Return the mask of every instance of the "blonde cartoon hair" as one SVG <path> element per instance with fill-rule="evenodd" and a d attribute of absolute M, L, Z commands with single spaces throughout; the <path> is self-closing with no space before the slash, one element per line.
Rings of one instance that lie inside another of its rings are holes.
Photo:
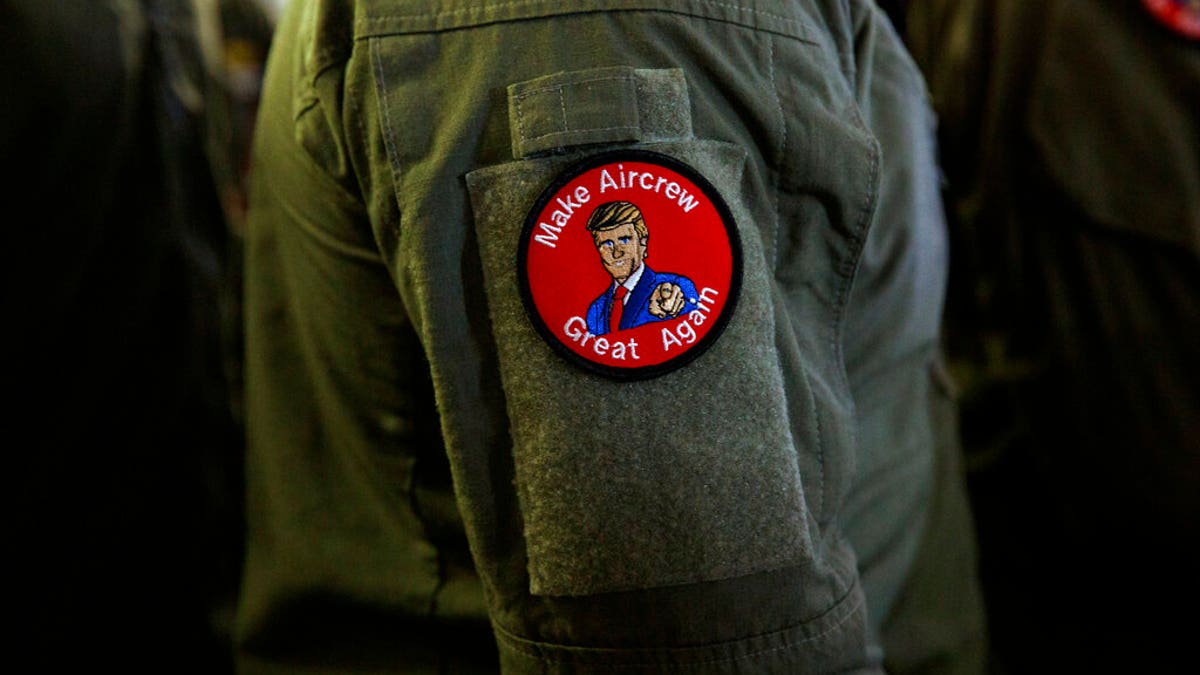
<path fill-rule="evenodd" d="M 595 237 L 597 233 L 608 230 L 627 224 L 632 224 L 641 242 L 645 243 L 648 239 L 649 233 L 642 214 L 639 208 L 631 202 L 623 201 L 615 201 L 598 205 L 589 218 L 585 228 Z"/>

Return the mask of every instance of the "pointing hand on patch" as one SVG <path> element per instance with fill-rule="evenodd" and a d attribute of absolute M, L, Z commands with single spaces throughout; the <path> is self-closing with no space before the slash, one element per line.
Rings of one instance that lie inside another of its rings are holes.
<path fill-rule="evenodd" d="M 677 283 L 663 282 L 652 293 L 648 309 L 649 313 L 658 318 L 672 318 L 678 315 L 685 305 L 685 298 L 681 287 Z"/>

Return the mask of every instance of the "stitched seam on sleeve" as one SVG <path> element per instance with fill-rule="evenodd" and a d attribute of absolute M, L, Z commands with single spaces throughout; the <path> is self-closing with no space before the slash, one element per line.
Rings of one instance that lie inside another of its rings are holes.
<path fill-rule="evenodd" d="M 620 76 L 612 76 L 596 77 L 548 85 L 516 94 L 513 98 L 518 100 L 542 93 L 552 91 L 558 90 L 561 96 L 561 90 L 567 86 L 574 86 L 596 82 L 617 81 L 627 81 L 632 78 L 622 75 Z"/>
<path fill-rule="evenodd" d="M 778 270 L 779 253 L 781 242 L 782 221 L 780 205 L 780 183 L 783 166 L 786 157 L 787 141 L 787 119 L 784 112 L 778 85 L 776 80 L 775 57 L 775 40 L 769 34 L 766 39 L 768 44 L 768 73 L 771 84 L 772 95 L 778 112 L 781 131 L 781 139 L 777 148 L 775 177 L 773 181 L 773 189 L 775 200 L 775 215 L 776 221 L 775 236 L 772 265 L 772 275 Z"/>
<path fill-rule="evenodd" d="M 787 119 L 783 106 L 776 77 L 776 61 L 775 40 L 773 36 L 768 35 L 768 73 L 771 84 L 772 93 L 778 114 L 780 127 L 780 140 L 777 150 L 777 165 L 773 182 L 776 224 L 772 265 L 772 275 L 777 271 L 782 239 L 782 215 L 780 207 L 780 182 L 788 146 Z M 824 440 L 821 430 L 821 422 L 815 399 L 810 392 L 808 399 L 810 413 L 814 421 L 817 457 L 816 514 L 819 523 L 824 514 L 825 478 Z"/>
<path fill-rule="evenodd" d="M 570 129 L 565 103 L 565 98 L 563 92 L 564 87 L 559 86 L 557 93 L 562 120 L 562 131 L 569 131 Z"/>
<path fill-rule="evenodd" d="M 383 95 L 379 95 L 378 100 L 382 122 L 384 139 L 392 175 L 393 187 L 399 195 L 400 181 L 400 176 L 398 164 L 398 149 L 394 146 L 393 133 L 393 127 L 387 103 Z M 372 41 L 371 49 L 372 59 L 376 76 L 382 86 L 382 91 L 387 92 L 386 77 L 382 64 L 382 59 L 379 53 L 379 41 Z M 401 217 L 394 225 L 393 235 L 399 241 L 401 234 Z"/>
<path fill-rule="evenodd" d="M 792 649 L 823 637 L 839 629 L 854 616 L 863 603 L 861 595 L 855 603 L 843 612 L 845 613 L 819 632 L 801 637 L 778 646 L 727 657 L 718 657 L 696 660 L 680 660 L 673 663 L 654 662 L 610 663 L 601 660 L 591 661 L 568 658 L 551 658 L 545 655 L 536 643 L 524 644 L 525 641 L 498 628 L 497 633 L 502 639 L 506 647 L 516 654 L 545 663 L 568 664 L 583 666 L 598 666 L 608 669 L 621 669 L 655 667 L 674 670 L 714 664 L 742 661 L 764 655 Z M 573 649 L 552 644 L 551 649 L 564 650 Z M 750 636 L 743 639 L 751 639 L 765 636 Z M 786 633 L 790 629 L 785 629 L 779 633 Z M 709 647 L 721 647 L 719 643 Z M 835 604 L 834 611 L 840 608 Z"/>
<path fill-rule="evenodd" d="M 394 19 L 413 19 L 420 18 L 437 20 L 443 18 L 479 11 L 478 7 L 464 7 L 451 10 L 429 13 L 389 14 L 381 17 L 368 17 L 359 20 L 367 22 L 379 22 Z M 744 13 L 761 16 L 791 24 L 804 25 L 794 18 L 774 13 L 747 7 L 736 3 L 718 2 L 710 0 L 692 0 L 695 4 L 726 9 L 731 9 Z M 517 7 L 552 4 L 542 0 L 509 0 L 511 1 L 489 5 L 487 9 L 501 9 Z"/>
<path fill-rule="evenodd" d="M 524 116 L 521 97 L 514 97 L 514 101 L 517 120 L 518 144 L 518 155 L 523 156 L 525 153 L 525 147 L 527 140 L 524 128 Z"/>
<path fill-rule="evenodd" d="M 639 130 L 639 127 L 626 125 L 622 126 L 613 126 L 607 127 L 572 130 L 560 130 L 551 132 L 534 137 L 524 139 L 525 142 L 531 142 L 562 134 L 592 134 L 600 132 L 619 130 L 627 130 L 634 131 Z"/>

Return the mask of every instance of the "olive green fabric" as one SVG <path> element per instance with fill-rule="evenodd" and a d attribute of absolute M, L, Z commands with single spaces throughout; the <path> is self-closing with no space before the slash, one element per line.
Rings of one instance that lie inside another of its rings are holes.
<path fill-rule="evenodd" d="M 955 401 L 956 392 L 943 366 L 938 363 L 930 377 L 936 393 L 930 398 L 931 414 L 937 428 L 933 483 L 921 540 L 907 578 L 883 620 L 881 634 L 887 671 L 892 675 L 975 675 L 990 671 L 990 647 L 984 610 L 983 590 L 977 580 L 978 558 L 972 515 L 965 484 Z"/>
<path fill-rule="evenodd" d="M 1184 672 L 1196 661 L 1186 613 L 1200 600 L 1195 574 L 1200 503 L 1200 249 L 1200 46 L 1160 24 L 1139 2 L 1118 0 L 912 3 L 909 19 L 913 48 L 930 79 L 943 124 L 947 193 L 957 251 L 948 317 L 952 364 L 963 385 L 963 429 L 978 520 L 982 569 L 997 664 L 1001 672 Z"/>
<path fill-rule="evenodd" d="M 794 448 L 795 442 L 785 424 L 785 396 L 774 348 L 769 283 L 760 266 L 746 266 L 734 319 L 711 350 L 679 371 L 644 383 L 614 381 L 581 372 L 545 344 L 528 319 L 517 284 L 516 249 L 528 207 L 564 167 L 563 160 L 516 162 L 468 174 L 484 267 L 491 321 L 498 342 L 501 375 L 513 424 L 513 449 L 530 570 L 531 593 L 575 595 L 722 579 L 785 566 L 812 554 Z M 710 143 L 644 144 L 637 147 L 680 159 L 719 185 L 737 186 L 746 154 L 739 147 Z M 744 258 L 762 258 L 758 242 L 749 229 L 742 236 Z M 654 556 L 644 553 L 646 541 L 657 542 Z M 739 208 L 733 224 L 750 220 Z M 735 195 L 727 195 L 726 202 L 740 204 Z"/>
<path fill-rule="evenodd" d="M 509 116 L 513 140 L 513 156 L 518 159 L 549 150 L 595 143 L 613 143 L 629 141 L 662 141 L 688 138 L 692 134 L 687 85 L 680 69 L 634 69 L 626 67 L 610 67 L 554 74 L 508 86 Z"/>
<path fill-rule="evenodd" d="M 910 58 L 885 21 L 861 25 L 859 60 L 871 63 L 871 77 L 863 81 L 863 115 L 881 142 L 884 175 L 878 215 L 866 245 L 847 320 L 847 364 L 859 422 L 858 482 L 843 511 L 847 536 L 854 544 L 872 612 L 872 624 L 885 648 L 885 666 L 894 673 L 981 673 L 985 666 L 986 638 L 981 595 L 976 574 L 971 510 L 963 497 L 963 475 L 953 470 L 960 450 L 954 423 L 954 403 L 947 400 L 943 373 L 936 365 L 941 316 L 908 309 L 934 298 L 941 299 L 946 282 L 945 258 L 948 244 L 941 217 L 940 176 L 936 159 L 935 120 L 929 111 L 924 86 Z M 895 345 L 911 345 L 912 351 L 896 350 Z"/>
<path fill-rule="evenodd" d="M 503 672 L 878 672 L 880 656 L 870 637 L 911 571 L 932 478 L 929 370 L 935 353 L 945 263 L 940 210 L 917 185 L 935 174 L 920 80 L 872 5 L 860 2 L 720 3 L 695 0 L 481 3 L 313 1 L 291 7 L 272 55 L 258 134 L 247 269 L 249 551 L 238 623 L 244 672 L 282 667 L 337 672 L 459 667 L 454 635 L 472 642 L 490 625 Z M 613 148 L 657 149 L 697 169 L 728 201 L 742 240 L 745 287 L 725 333 L 699 360 L 655 380 L 617 383 L 570 367 L 532 333 L 516 287 L 515 235 L 537 196 L 572 159 Z M 894 519 L 885 531 L 846 526 L 842 504 L 863 504 L 859 490 L 870 483 L 885 488 L 874 509 Z M 884 574 L 858 567 L 856 547 L 895 561 Z M 631 424 L 636 413 L 687 420 L 677 429 Z M 611 459 L 599 451 L 609 442 L 629 445 Z M 591 90 L 581 70 L 605 74 Z M 896 91 L 904 107 L 880 97 Z M 607 537 L 585 539 L 598 525 Z"/>

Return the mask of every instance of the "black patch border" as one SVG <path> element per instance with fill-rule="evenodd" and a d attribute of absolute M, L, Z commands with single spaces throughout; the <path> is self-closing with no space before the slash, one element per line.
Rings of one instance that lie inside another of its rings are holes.
<path fill-rule="evenodd" d="M 723 333 L 736 309 L 740 296 L 743 274 L 743 253 L 736 220 L 721 194 L 712 183 L 691 166 L 669 155 L 642 149 L 616 149 L 588 156 L 568 166 L 540 194 L 528 214 L 521 231 L 517 254 L 518 282 L 524 306 L 534 328 L 548 345 L 569 362 L 591 373 L 620 381 L 640 381 L 662 376 L 689 364 L 709 349 Z M 725 228 L 730 247 L 732 270 L 728 291 L 729 298 L 715 323 L 701 339 L 684 352 L 662 363 L 634 368 L 617 368 L 596 363 L 572 351 L 545 323 L 533 300 L 528 271 L 528 252 L 533 231 L 544 208 L 561 188 L 580 175 L 598 166 L 625 160 L 638 161 L 664 166 L 691 180 L 712 202 Z"/>

